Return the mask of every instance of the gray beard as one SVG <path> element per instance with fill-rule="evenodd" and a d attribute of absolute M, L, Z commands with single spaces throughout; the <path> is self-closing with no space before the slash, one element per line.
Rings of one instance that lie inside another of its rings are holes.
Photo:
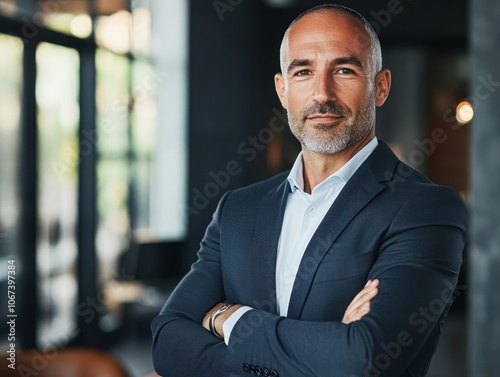
<path fill-rule="evenodd" d="M 330 124 L 317 124 L 306 128 L 303 113 L 299 117 L 288 114 L 288 120 L 292 132 L 299 141 L 310 151 L 320 154 L 334 154 L 342 151 L 350 147 L 365 138 L 371 130 L 375 123 L 375 97 L 372 96 L 368 104 L 359 114 L 359 116 L 353 119 L 347 124 L 340 125 Z M 345 117 L 338 122 L 346 122 Z M 336 126 L 340 129 L 335 130 Z"/>

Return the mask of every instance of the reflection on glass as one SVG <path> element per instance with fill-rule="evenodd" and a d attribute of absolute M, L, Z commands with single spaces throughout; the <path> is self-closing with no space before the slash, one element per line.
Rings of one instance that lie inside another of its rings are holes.
<path fill-rule="evenodd" d="M 90 36 L 92 29 L 92 20 L 90 16 L 86 14 L 82 14 L 75 16 L 72 20 L 70 24 L 70 30 L 72 34 L 78 37 L 83 38 Z"/>
<path fill-rule="evenodd" d="M 136 55 L 140 55 L 145 56 L 151 54 L 151 12 L 145 4 L 133 4 L 138 1 L 134 1 L 132 5 L 133 9 L 132 14 L 132 25 L 131 36 L 132 52 Z"/>
<path fill-rule="evenodd" d="M 143 158 L 145 159 L 138 159 L 133 166 L 134 171 L 134 183 L 133 181 L 135 203 L 134 204 L 135 209 L 134 230 L 136 234 L 146 234 L 152 236 L 150 230 L 150 207 L 151 203 L 150 199 L 151 181 L 151 163 L 150 159 Z"/>
<path fill-rule="evenodd" d="M 130 38 L 131 14 L 127 11 L 121 10 L 109 16 L 101 16 L 96 19 L 96 42 L 98 45 L 115 52 L 122 54 L 130 52 Z"/>
<path fill-rule="evenodd" d="M 43 25 L 51 29 L 67 34 L 72 34 L 78 37 L 85 37 L 91 34 L 79 35 L 73 32 L 73 25 L 75 20 L 82 16 L 86 16 L 90 21 L 90 17 L 87 16 L 89 12 L 89 2 L 85 1 L 72 1 L 50 0 L 36 1 L 36 13 L 32 18 L 33 22 L 39 26 Z"/>
<path fill-rule="evenodd" d="M 41 311 L 39 341 L 42 347 L 50 348 L 69 337 L 76 321 L 75 315 L 76 297 L 76 284 L 75 267 L 77 252 L 76 234 L 77 202 L 77 186 L 79 157 L 78 142 L 79 108 L 78 96 L 79 92 L 79 57 L 75 50 L 42 42 L 37 49 L 37 71 L 36 96 L 38 111 L 37 117 L 39 141 L 38 169 L 39 173 L 38 202 L 38 233 L 37 264 L 40 283 L 40 296 Z"/>
<path fill-rule="evenodd" d="M 2 34 L 0 36 L 0 153 L 0 258 L 14 255 L 16 250 L 17 228 L 19 213 L 19 187 L 17 183 L 17 175 L 19 156 L 20 116 L 21 101 L 22 59 L 23 46 L 20 39 Z M 4 280 L 7 271 L 0 271 L 0 281 Z"/>
<path fill-rule="evenodd" d="M 122 159 L 101 159 L 98 164 L 97 173 L 98 185 L 97 189 L 98 199 L 98 211 L 99 217 L 97 239 L 97 249 L 100 278 L 104 285 L 117 274 L 116 265 L 118 257 L 128 244 L 129 222 L 129 216 L 127 207 L 128 191 L 128 161 L 124 158 Z"/>
<path fill-rule="evenodd" d="M 128 130 L 129 108 L 130 97 L 129 92 L 129 62 L 126 58 L 105 50 L 99 49 L 96 55 L 97 83 L 96 93 L 97 113 L 98 149 L 101 153 L 111 154 L 123 154 L 128 152 Z"/>
<path fill-rule="evenodd" d="M 135 60 L 133 67 L 133 84 L 132 88 L 133 102 L 132 125 L 132 136 L 133 146 L 135 154 L 141 157 L 150 157 L 150 153 L 154 149 L 156 136 L 157 115 L 158 111 L 156 97 L 157 99 L 157 89 L 161 81 L 165 79 L 160 73 L 154 71 L 153 67 L 148 61 L 142 60 Z"/>
<path fill-rule="evenodd" d="M 133 166 L 134 208 L 135 209 L 134 230 L 144 230 L 150 228 L 150 209 L 151 171 L 150 173 L 152 154 L 156 145 L 157 119 L 157 90 L 161 80 L 166 79 L 160 73 L 155 71 L 149 61 L 143 60 L 136 60 L 133 64 L 133 71 L 132 77 L 133 81 L 132 90 L 133 99 L 132 116 L 132 144 L 134 155 L 136 160 Z"/>
<path fill-rule="evenodd" d="M 99 48 L 96 57 L 97 83 L 96 93 L 97 109 L 98 159 L 97 170 L 97 193 L 98 217 L 96 245 L 99 270 L 99 283 L 105 290 L 116 275 L 118 258 L 128 245 L 130 229 L 130 219 L 128 207 L 129 196 L 130 158 L 129 126 L 130 98 L 130 64 L 127 58 Z M 102 327 L 104 331 L 104 321 Z"/>

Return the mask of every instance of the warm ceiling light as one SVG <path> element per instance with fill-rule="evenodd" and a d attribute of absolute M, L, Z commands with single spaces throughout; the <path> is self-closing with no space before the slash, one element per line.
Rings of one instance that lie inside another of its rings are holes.
<path fill-rule="evenodd" d="M 466 124 L 470 122 L 473 118 L 474 114 L 474 111 L 472 106 L 469 102 L 465 101 L 458 103 L 456 110 L 456 118 L 458 123 L 462 124 Z"/>
<path fill-rule="evenodd" d="M 71 21 L 70 28 L 71 33 L 77 37 L 81 38 L 85 38 L 91 35 L 92 29 L 92 20 L 90 16 L 85 14 L 78 15 Z"/>

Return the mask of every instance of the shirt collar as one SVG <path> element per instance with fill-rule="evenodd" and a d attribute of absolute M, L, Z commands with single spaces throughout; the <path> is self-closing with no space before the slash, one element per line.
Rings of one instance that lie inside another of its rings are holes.
<path fill-rule="evenodd" d="M 345 183 L 350 179 L 361 165 L 375 149 L 378 145 L 378 139 L 375 137 L 359 151 L 345 164 L 338 170 L 322 182 L 316 188 L 334 180 L 340 178 Z M 302 152 L 300 152 L 296 159 L 287 179 L 293 194 L 297 189 L 303 191 L 304 187 L 303 172 L 303 161 Z"/>

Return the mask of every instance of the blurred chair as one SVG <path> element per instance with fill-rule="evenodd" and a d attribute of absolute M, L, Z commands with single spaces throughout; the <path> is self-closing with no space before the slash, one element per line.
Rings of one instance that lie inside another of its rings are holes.
<path fill-rule="evenodd" d="M 33 350 L 29 351 L 18 351 L 16 354 L 15 370 L 8 367 L 9 361 L 4 357 L 1 358 L 0 365 L 1 377 L 35 376 L 40 377 L 130 377 L 130 375 L 116 358 L 104 352 L 96 350 L 73 348 L 47 352 L 41 352 Z"/>
<path fill-rule="evenodd" d="M 185 242 L 159 241 L 142 242 L 134 240 L 127 251 L 122 254 L 119 264 L 120 279 L 127 280 L 139 281 L 147 285 L 158 286 L 164 286 L 165 280 L 172 279 L 178 281 L 186 271 L 183 269 L 183 258 L 185 254 Z"/>
<path fill-rule="evenodd" d="M 160 241 L 134 239 L 127 251 L 122 254 L 118 268 L 120 275 L 114 285 L 118 288 L 115 293 L 109 295 L 109 307 L 114 309 L 116 313 L 120 313 L 121 325 L 121 334 L 128 340 L 132 339 L 136 342 L 141 340 L 151 344 L 151 322 L 158 314 L 169 296 L 185 272 L 183 265 L 183 260 L 186 246 L 184 242 Z"/>

